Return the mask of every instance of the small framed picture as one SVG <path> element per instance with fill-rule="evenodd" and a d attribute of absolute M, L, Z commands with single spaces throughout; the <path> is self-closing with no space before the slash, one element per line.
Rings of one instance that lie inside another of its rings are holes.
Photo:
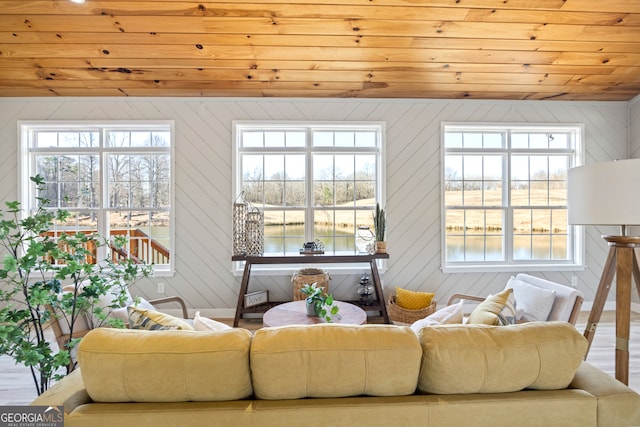
<path fill-rule="evenodd" d="M 244 306 L 247 308 L 259 305 L 265 303 L 269 301 L 268 296 L 269 290 L 261 290 L 245 294 Z"/>

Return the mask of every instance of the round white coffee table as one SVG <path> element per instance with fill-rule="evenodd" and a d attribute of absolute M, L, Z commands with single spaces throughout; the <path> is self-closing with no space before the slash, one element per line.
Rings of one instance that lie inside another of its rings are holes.
<path fill-rule="evenodd" d="M 308 316 L 306 313 L 306 304 L 304 300 L 299 300 L 280 304 L 266 311 L 263 316 L 263 326 L 267 327 L 276 326 L 281 326 L 297 324 L 302 325 L 308 325 L 322 323 L 326 323 L 326 321 L 316 316 Z M 351 324 L 366 324 L 367 316 L 364 310 L 357 306 L 352 304 L 340 301 L 333 301 L 339 308 L 339 317 L 336 317 L 332 323 Z"/>

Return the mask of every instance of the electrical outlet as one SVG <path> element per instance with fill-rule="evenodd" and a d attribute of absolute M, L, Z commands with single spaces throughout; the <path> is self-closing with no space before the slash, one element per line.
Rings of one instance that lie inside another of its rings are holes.
<path fill-rule="evenodd" d="M 164 294 L 165 292 L 165 284 L 161 282 L 157 283 L 157 292 L 161 294 Z"/>
<path fill-rule="evenodd" d="M 577 288 L 577 276 L 572 276 L 571 279 L 571 287 L 576 288 Z"/>

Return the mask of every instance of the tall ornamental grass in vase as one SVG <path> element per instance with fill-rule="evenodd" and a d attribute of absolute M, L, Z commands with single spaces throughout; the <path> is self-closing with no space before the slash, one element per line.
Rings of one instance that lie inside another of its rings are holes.
<path fill-rule="evenodd" d="M 386 248 L 385 236 L 386 226 L 386 216 L 385 209 L 381 209 L 380 204 L 376 202 L 376 209 L 373 217 L 374 223 L 376 243 L 376 253 L 387 253 Z"/>
<path fill-rule="evenodd" d="M 45 330 L 54 317 L 69 330 L 68 337 L 78 336 L 79 325 L 94 327 L 103 326 L 124 327 L 124 322 L 108 317 L 110 310 L 123 305 L 127 297 L 126 288 L 141 277 L 150 275 L 151 265 L 137 264 L 129 256 L 117 261 L 107 260 L 98 265 L 95 255 L 96 248 L 107 244 L 114 250 L 125 254 L 127 240 L 122 238 L 112 241 L 105 240 L 95 233 L 61 232 L 53 238 L 54 224 L 64 224 L 70 217 L 69 211 L 47 209 L 50 200 L 37 197 L 38 206 L 34 213 L 26 215 L 18 201 L 5 202 L 6 208 L 0 211 L 0 253 L 3 258 L 0 267 L 0 354 L 12 357 L 16 363 L 29 367 L 38 396 L 46 391 L 53 380 L 57 380 L 69 373 L 74 367 L 71 354 L 80 339 L 72 337 L 61 346 L 51 344 L 45 335 Z M 31 178 L 38 195 L 44 191 L 45 181 L 40 175 Z M 106 308 L 98 307 L 98 299 L 108 293 L 114 304 Z"/>

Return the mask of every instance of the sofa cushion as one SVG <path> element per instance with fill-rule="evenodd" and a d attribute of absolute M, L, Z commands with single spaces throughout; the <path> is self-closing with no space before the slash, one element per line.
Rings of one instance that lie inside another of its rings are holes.
<path fill-rule="evenodd" d="M 250 332 L 241 328 L 216 332 L 185 331 L 177 330 L 156 331 L 98 328 L 89 332 L 79 344 L 78 359 L 83 379 L 88 393 L 93 400 L 99 402 L 173 402 L 196 401 L 222 401 L 247 398 L 252 392 L 249 362 Z"/>
<path fill-rule="evenodd" d="M 422 328 L 418 335 L 423 349 L 423 355 L 418 387 L 422 392 L 442 394 L 489 393 L 512 392 L 527 388 L 536 389 L 563 389 L 569 385 L 586 352 L 588 342 L 573 326 L 565 322 L 532 322 L 523 324 L 508 326 L 468 325 L 445 325 Z"/>
<path fill-rule="evenodd" d="M 388 325 L 353 325 L 320 324 L 308 326 L 290 326 L 261 329 L 255 332 L 252 342 L 250 355 L 255 395 L 260 399 L 294 399 L 310 397 L 342 397 L 362 395 L 381 396 L 409 395 L 415 392 L 422 352 L 416 335 L 410 328 Z"/>

